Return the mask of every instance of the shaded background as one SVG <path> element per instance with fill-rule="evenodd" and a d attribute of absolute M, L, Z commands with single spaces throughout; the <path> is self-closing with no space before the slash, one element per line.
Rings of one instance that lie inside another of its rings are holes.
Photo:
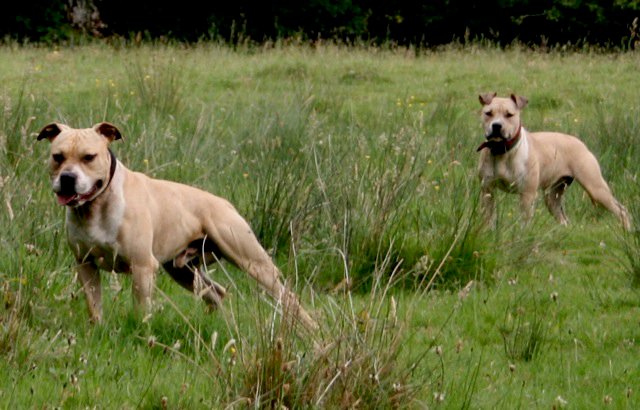
<path fill-rule="evenodd" d="M 258 42 L 294 37 L 304 40 L 333 39 L 344 41 L 365 41 L 377 44 L 392 42 L 402 45 L 435 46 L 451 42 L 484 39 L 503 45 L 518 41 L 529 45 L 592 44 L 615 48 L 633 48 L 639 39 L 637 18 L 640 14 L 640 0 L 487 0 L 480 2 L 453 0 L 372 2 L 353 0 L 314 0 L 308 1 L 280 0 L 271 2 L 246 0 L 220 1 L 184 0 L 177 2 L 106 0 L 77 0 L 55 1 L 35 0 L 3 4 L 0 20 L 0 35 L 6 39 L 52 43 L 69 40 L 80 34 L 101 37 L 169 39 L 188 42 L 213 39 L 234 42 L 250 40 Z"/>

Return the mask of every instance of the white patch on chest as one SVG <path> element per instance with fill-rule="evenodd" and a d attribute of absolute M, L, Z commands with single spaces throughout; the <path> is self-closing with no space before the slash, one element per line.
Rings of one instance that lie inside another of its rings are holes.
<path fill-rule="evenodd" d="M 527 138 L 523 135 L 522 139 L 514 149 L 505 155 L 499 156 L 489 155 L 489 166 L 483 166 L 483 178 L 488 183 L 495 186 L 504 191 L 512 193 L 519 192 L 525 185 L 527 174 L 527 162 L 529 158 L 529 148 Z"/>
<path fill-rule="evenodd" d="M 126 202 L 123 193 L 123 176 L 122 172 L 116 172 L 109 186 L 109 197 L 98 206 L 94 204 L 88 214 L 84 215 L 73 209 L 67 209 L 66 218 L 67 234 L 72 247 L 86 251 L 96 258 L 105 258 L 110 259 L 117 255 L 118 248 L 117 243 L 118 233 L 123 219 Z"/>

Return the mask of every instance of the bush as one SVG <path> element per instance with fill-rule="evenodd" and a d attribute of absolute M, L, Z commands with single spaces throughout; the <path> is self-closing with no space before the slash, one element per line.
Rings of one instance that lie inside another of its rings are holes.
<path fill-rule="evenodd" d="M 544 46 L 560 44 L 579 46 L 594 44 L 610 47 L 634 48 L 640 40 L 637 27 L 637 18 L 640 14 L 640 3 L 633 0 L 622 0 L 605 4 L 601 2 L 569 2 L 561 0 L 529 1 L 498 1 L 471 5 L 461 0 L 441 0 L 424 3 L 407 1 L 373 4 L 353 0 L 262 3 L 244 0 L 231 3 L 188 1 L 162 4 L 148 0 L 135 2 L 86 0 L 48 2 L 39 0 L 34 2 L 10 2 L 0 19 L 0 35 L 35 41 L 55 42 L 72 40 L 75 35 L 101 36 L 105 35 L 126 37 L 143 33 L 149 38 L 167 38 L 191 42 L 203 39 L 214 39 L 239 44 L 247 40 L 258 42 L 288 38 L 296 38 L 304 40 L 333 39 L 350 42 L 359 41 L 435 46 L 452 42 L 485 39 L 504 45 L 517 41 Z"/>

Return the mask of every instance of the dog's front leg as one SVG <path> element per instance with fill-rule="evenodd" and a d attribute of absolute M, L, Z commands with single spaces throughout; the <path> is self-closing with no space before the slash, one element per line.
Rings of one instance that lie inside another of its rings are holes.
<path fill-rule="evenodd" d="M 525 191 L 520 194 L 520 207 L 523 219 L 523 225 L 528 225 L 532 218 L 534 213 L 535 200 L 538 192 L 534 189 Z"/>
<path fill-rule="evenodd" d="M 495 210 L 496 206 L 495 204 L 494 191 L 490 185 L 483 184 L 481 191 L 481 195 L 480 199 L 483 217 L 485 224 L 493 229 L 496 225 L 496 221 Z"/>
<path fill-rule="evenodd" d="M 78 277 L 81 283 L 85 296 L 90 318 L 93 323 L 99 323 L 102 319 L 101 294 L 101 280 L 98 268 L 93 262 L 84 262 L 80 261 L 77 266 Z"/>
<path fill-rule="evenodd" d="M 137 312 L 143 316 L 151 312 L 151 306 L 153 289 L 155 282 L 155 275 L 158 268 L 159 264 L 154 258 L 145 263 L 132 264 L 131 268 L 132 276 L 132 283 L 134 300 L 134 304 Z"/>

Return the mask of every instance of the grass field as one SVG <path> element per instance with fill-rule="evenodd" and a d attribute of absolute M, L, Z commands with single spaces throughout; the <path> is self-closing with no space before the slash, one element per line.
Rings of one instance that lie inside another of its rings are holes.
<path fill-rule="evenodd" d="M 523 121 L 530 130 L 556 130 L 580 136 L 599 159 L 613 192 L 639 222 L 640 54 L 540 52 L 472 46 L 421 53 L 404 49 L 287 46 L 236 49 L 212 44 L 192 46 L 82 46 L 56 49 L 7 45 L 0 47 L 0 246 L 0 408 L 218 408 L 233 407 L 342 408 L 640 408 L 640 233 L 624 233 L 613 216 L 594 207 L 579 186 L 572 186 L 565 201 L 571 226 L 558 228 L 540 200 L 531 226 L 520 227 L 515 196 L 499 197 L 499 223 L 494 231 L 484 229 L 478 216 L 477 146 L 482 142 L 477 95 L 482 92 L 517 93 L 529 98 Z M 201 187 L 233 201 L 322 326 L 317 335 L 299 335 L 275 313 L 271 302 L 246 275 L 229 265 L 209 266 L 211 273 L 231 291 L 223 309 L 212 313 L 163 274 L 158 275 L 155 316 L 143 323 L 133 316 L 129 277 L 104 273 L 104 325 L 90 326 L 64 235 L 64 212 L 51 194 L 46 167 L 48 143 L 36 143 L 37 131 L 53 120 L 85 128 L 104 120 L 115 123 L 125 135 L 111 149 L 131 169 Z"/>

